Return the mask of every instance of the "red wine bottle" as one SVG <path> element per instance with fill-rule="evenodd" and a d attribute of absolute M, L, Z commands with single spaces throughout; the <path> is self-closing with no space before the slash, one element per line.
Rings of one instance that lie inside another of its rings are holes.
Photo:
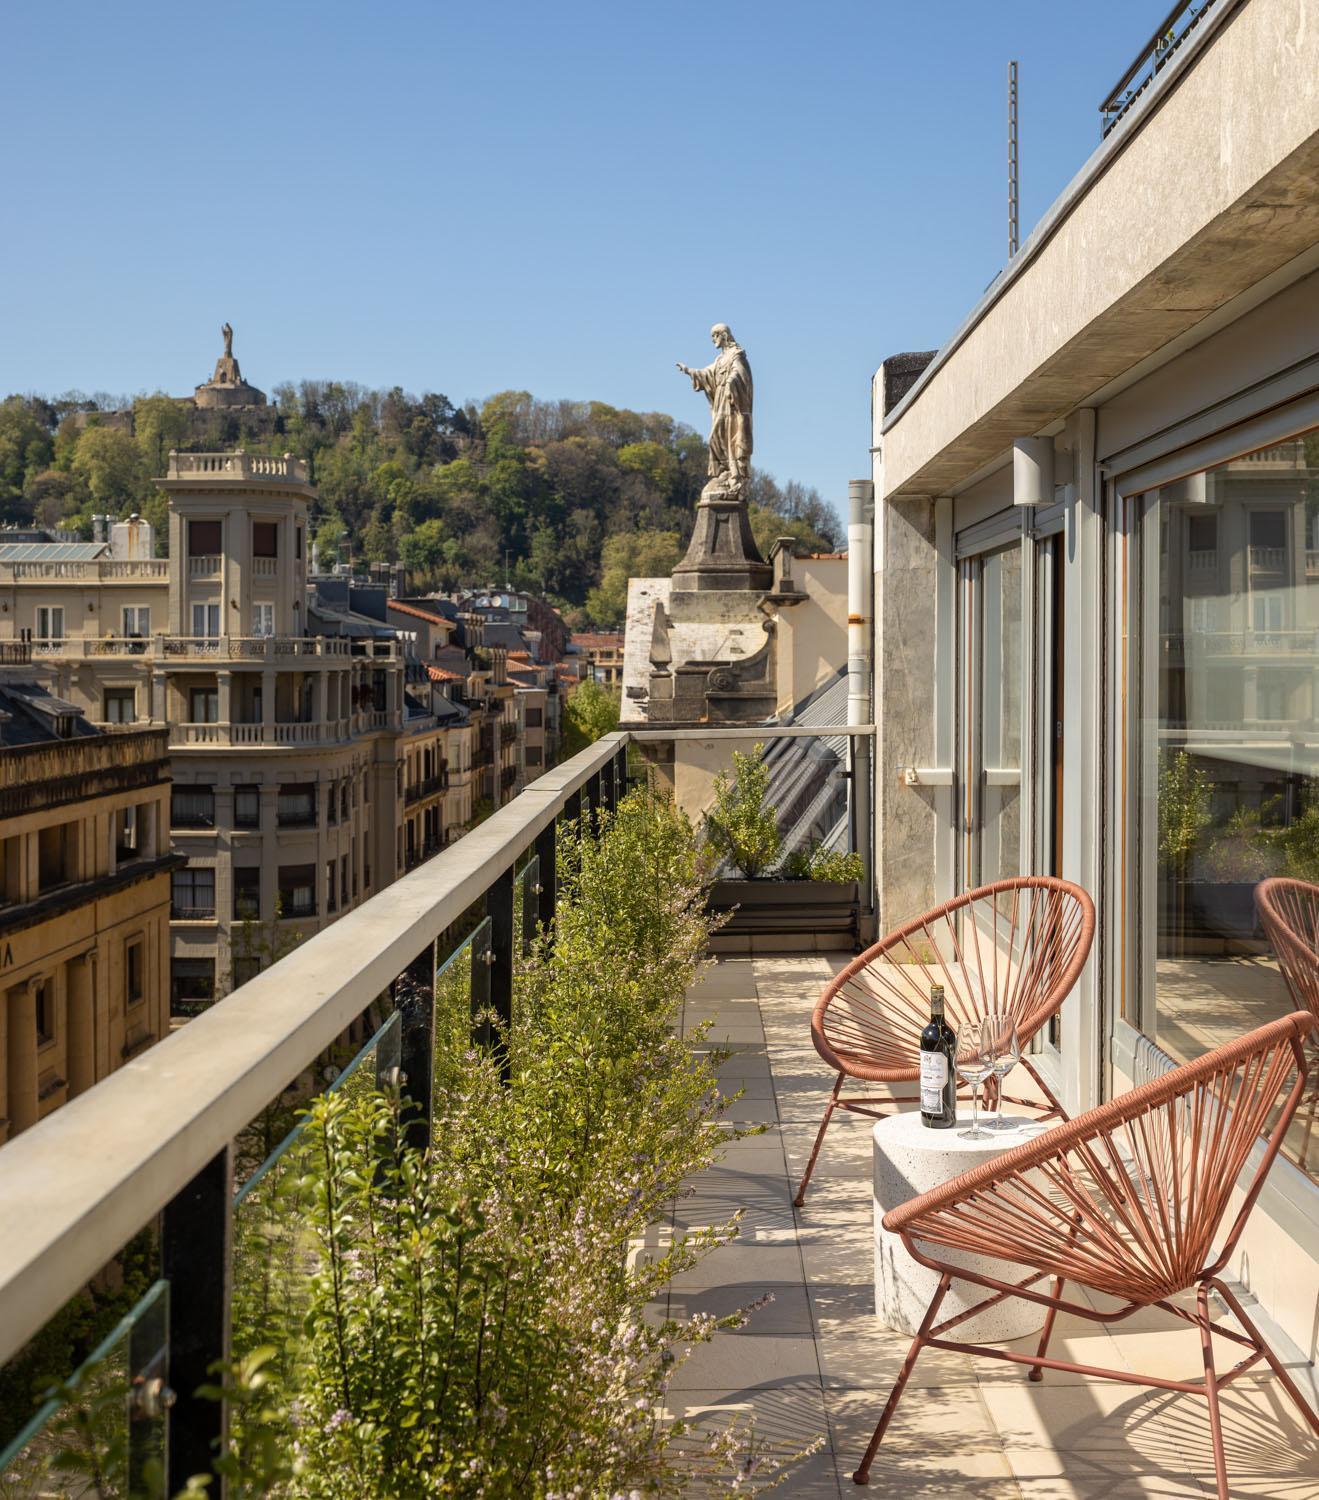
<path fill-rule="evenodd" d="M 956 1036 L 945 1020 L 944 990 L 940 984 L 931 987 L 930 1001 L 931 1017 L 920 1036 L 920 1101 L 922 1124 L 928 1128 L 941 1129 L 952 1128 L 956 1123 L 956 1079 L 955 1066 Z"/>

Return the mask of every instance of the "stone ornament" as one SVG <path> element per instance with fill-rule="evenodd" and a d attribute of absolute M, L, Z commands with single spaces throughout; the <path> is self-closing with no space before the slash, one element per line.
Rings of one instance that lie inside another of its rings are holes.
<path fill-rule="evenodd" d="M 744 350 L 737 344 L 728 325 L 720 323 L 712 326 L 710 338 L 719 352 L 712 365 L 696 370 L 678 361 L 677 368 L 690 378 L 694 388 L 705 393 L 711 409 L 708 467 L 709 480 L 702 493 L 702 500 L 721 499 L 746 500 L 753 443 L 752 424 L 753 388 L 752 373 Z"/>

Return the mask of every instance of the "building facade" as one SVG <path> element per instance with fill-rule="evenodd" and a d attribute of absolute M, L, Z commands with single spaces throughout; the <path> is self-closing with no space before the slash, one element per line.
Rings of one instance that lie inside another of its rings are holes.
<path fill-rule="evenodd" d="M 1100 922 L 1090 965 L 1041 1046 L 1040 1062 L 1071 1111 L 1083 1109 L 1296 1007 L 1258 920 L 1256 887 L 1271 874 L 1319 883 L 1319 595 L 1319 94 L 1319 40 L 1296 0 L 1254 0 L 1208 7 L 942 350 L 885 361 L 874 381 L 876 811 L 875 871 L 885 929 L 959 892 L 1017 873 L 1060 874 L 1093 894 Z M 1306 1358 L 1312 1358 L 1319 1301 L 1319 1144 L 1311 1141 L 1315 1111 L 1303 1106 L 1231 1270 Z"/>
<path fill-rule="evenodd" d="M 173 846 L 187 861 L 173 876 L 171 992 L 175 1016 L 188 1016 L 397 877 L 402 867 L 397 837 L 404 696 L 402 652 L 390 638 L 312 633 L 308 623 L 306 536 L 311 488 L 299 460 L 232 454 L 174 454 L 161 485 L 169 499 L 169 560 L 28 561 L 0 566 L 0 634 L 32 638 L 34 661 L 42 664 L 59 693 L 100 723 L 167 726 L 174 784 L 168 825 Z"/>
<path fill-rule="evenodd" d="M 43 730 L 37 717 L 54 702 L 30 684 L 21 690 L 0 687 L 0 1044 L 0 1142 L 11 1138 L 159 1041 L 169 1029 L 171 855 L 169 843 L 170 765 L 166 733 L 159 729 L 94 732 L 73 714 Z M 11 731 L 26 718 L 28 732 L 19 737 Z"/>

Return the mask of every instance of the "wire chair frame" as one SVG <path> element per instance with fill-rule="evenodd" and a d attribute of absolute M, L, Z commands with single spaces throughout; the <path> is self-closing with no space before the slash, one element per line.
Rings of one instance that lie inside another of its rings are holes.
<path fill-rule="evenodd" d="M 1207 1399 L 1219 1500 L 1229 1496 L 1219 1392 L 1264 1359 L 1317 1436 L 1319 1419 L 1222 1277 L 1308 1084 L 1306 1042 L 1315 1019 L 1298 1010 L 1176 1069 L 886 1213 L 883 1227 L 900 1235 L 910 1255 L 941 1278 L 853 1480 L 864 1485 L 917 1358 L 927 1346 L 1025 1364 L 1036 1381 L 1049 1369 L 1202 1396 Z M 1116 1322 L 1149 1305 L 1158 1307 L 1198 1328 L 1204 1364 L 1203 1380 L 1183 1381 L 1053 1359 L 1047 1351 L 1058 1310 L 1102 1324 Z M 1012 1296 L 1045 1306 L 1046 1318 L 1035 1355 L 948 1338 L 955 1326 Z M 1008 1282 L 939 1259 L 939 1246 L 1014 1262 L 1031 1271 L 1022 1281 Z M 938 1311 L 954 1277 L 983 1286 L 990 1295 L 953 1318 L 938 1322 Z M 1235 1217 L 1216 1252 L 1219 1230 L 1261 1137 L 1264 1143 Z M 1109 1313 L 1063 1296 L 1068 1281 L 1119 1300 Z M 1222 1373 L 1215 1366 L 1211 1332 L 1249 1351 Z M 1211 1324 L 1209 1292 L 1219 1295 L 1245 1332 Z M 1166 1299 L 1195 1287 L 1194 1315 Z M 1034 1289 L 1048 1278 L 1048 1292 Z"/>
<path fill-rule="evenodd" d="M 1277 877 L 1264 880 L 1256 887 L 1256 902 L 1262 925 L 1277 958 L 1282 976 L 1297 1007 L 1307 1009 L 1319 1024 L 1319 885 L 1295 879 Z M 1301 1109 L 1305 1124 L 1297 1159 L 1298 1167 L 1307 1171 L 1310 1144 L 1319 1107 L 1319 1028 L 1309 1036 L 1310 1062 L 1315 1075 Z"/>
<path fill-rule="evenodd" d="M 905 923 L 860 955 L 825 987 L 811 1017 L 811 1035 L 816 1050 L 838 1073 L 794 1202 L 801 1208 L 830 1122 L 838 1108 L 877 1118 L 919 1098 L 917 1091 L 900 1095 L 892 1085 L 918 1085 L 920 1073 L 919 1035 L 928 1021 L 930 984 L 943 984 L 948 1022 L 955 1029 L 997 1010 L 1013 1015 L 1023 1053 L 1021 1061 L 1047 1102 L 1002 1095 L 1004 1099 L 1038 1110 L 1041 1120 L 1066 1115 L 1024 1049 L 1061 1006 L 1085 966 L 1094 937 L 1096 912 L 1089 894 L 1079 885 L 1053 877 L 1023 876 L 974 889 Z M 841 1091 L 848 1079 L 890 1085 L 890 1093 L 877 1097 L 848 1096 Z"/>

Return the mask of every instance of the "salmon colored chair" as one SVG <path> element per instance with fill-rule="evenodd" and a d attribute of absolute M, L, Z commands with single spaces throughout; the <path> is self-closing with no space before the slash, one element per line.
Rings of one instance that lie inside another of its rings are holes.
<path fill-rule="evenodd" d="M 1295 1004 L 1309 1011 L 1316 1021 L 1318 1029 L 1311 1033 L 1309 1044 L 1311 1065 L 1319 1062 L 1319 886 L 1295 879 L 1273 878 L 1262 881 L 1256 889 L 1256 900 L 1261 921 L 1279 963 L 1282 974 Z M 1306 1170 L 1311 1137 L 1319 1107 L 1319 1087 L 1313 1084 L 1301 1109 L 1306 1121 L 1297 1164 Z"/>
<path fill-rule="evenodd" d="M 1047 1100 L 1039 1118 L 1063 1116 L 1062 1109 L 1025 1053 L 1028 1043 L 1061 1006 L 1086 964 L 1095 931 L 1095 910 L 1089 895 L 1078 885 L 1053 877 L 1029 876 L 999 882 L 968 892 L 889 933 L 833 978 L 817 1002 L 810 1025 L 814 1047 L 838 1074 L 794 1203 L 801 1207 L 827 1130 L 836 1108 L 877 1118 L 919 1098 L 920 1033 L 929 1020 L 931 984 L 943 984 L 947 1019 L 953 1030 L 994 1010 L 1014 1015 L 1025 1067 Z M 879 1097 L 846 1096 L 840 1092 L 848 1079 L 887 1084 L 891 1091 Z M 1010 1102 L 1039 1108 L 1038 1101 L 1014 1099 Z M 897 1094 L 900 1085 L 912 1085 L 913 1093 Z"/>
<path fill-rule="evenodd" d="M 1233 1252 L 1307 1085 L 1305 1040 L 1314 1023 L 1308 1012 L 1297 1010 L 1050 1131 L 884 1215 L 884 1228 L 900 1235 L 914 1260 L 939 1274 L 939 1282 L 854 1479 L 864 1483 L 921 1349 L 940 1348 L 1028 1365 L 1033 1381 L 1052 1369 L 1206 1397 L 1219 1500 L 1229 1496 L 1218 1392 L 1264 1358 L 1317 1435 L 1319 1419 L 1220 1275 Z M 1156 1306 L 1193 1325 L 1200 1334 L 1204 1379 L 1183 1381 L 1072 1363 L 1046 1355 L 1058 1310 L 1101 1324 L 1115 1323 L 1146 1306 Z M 1036 1355 L 996 1346 L 961 1343 L 947 1336 L 956 1325 L 1009 1297 L 1021 1297 L 1048 1309 Z M 1208 1296 L 1216 1291 L 1245 1332 L 1213 1324 L 1213 1331 L 1249 1352 L 1221 1374 L 1215 1367 Z M 1012 1284 L 939 1259 L 940 1248 L 1013 1261 L 1031 1272 Z M 938 1310 L 954 1277 L 985 1287 L 988 1297 L 940 1323 Z M 1109 1313 L 1062 1296 L 1067 1281 L 1119 1300 Z M 1238 1186 L 1245 1195 L 1220 1248 L 1214 1249 L 1220 1226 Z M 1198 1295 L 1195 1315 L 1165 1300 L 1194 1286 Z M 1264 1152 L 1245 1180 L 1241 1175 L 1262 1136 Z M 1045 1277 L 1052 1278 L 1048 1292 L 1031 1289 Z"/>

